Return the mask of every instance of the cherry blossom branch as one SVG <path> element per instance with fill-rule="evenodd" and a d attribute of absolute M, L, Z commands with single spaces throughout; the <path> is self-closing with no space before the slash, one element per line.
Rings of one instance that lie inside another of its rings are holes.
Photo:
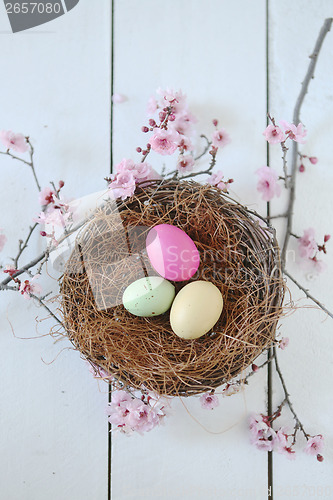
<path fill-rule="evenodd" d="M 65 327 L 61 320 L 57 317 L 45 303 L 41 298 L 33 294 L 30 294 L 31 297 L 38 302 L 47 310 L 51 317 L 53 317 L 65 330 Z"/>
<path fill-rule="evenodd" d="M 332 318 L 333 318 L 333 314 L 320 302 L 307 291 L 309 290 L 305 288 L 297 282 L 293 276 L 289 274 L 286 270 L 284 270 L 284 274 L 290 279 L 291 279 L 298 288 L 302 291 L 303 291 L 307 298 L 308 298 L 314 302 L 315 303 Z"/>
<path fill-rule="evenodd" d="M 28 245 L 28 243 L 35 229 L 38 225 L 38 223 L 36 223 L 32 226 L 30 226 L 28 235 L 27 236 L 25 241 L 23 243 L 23 240 L 19 240 L 19 250 L 17 256 L 13 259 L 14 265 L 14 266 L 16 269 L 18 265 L 18 261 L 21 255 L 25 249 Z"/>
<path fill-rule="evenodd" d="M 208 151 L 211 146 L 212 142 L 210 141 L 209 140 L 205 134 L 201 134 L 200 137 L 205 139 L 207 143 L 202 153 L 200 154 L 196 157 L 193 159 L 196 161 L 203 157 Z"/>
<path fill-rule="evenodd" d="M 243 381 L 243 383 L 247 383 L 248 378 L 249 378 L 259 371 L 259 369 L 261 369 L 269 364 L 274 358 L 274 356 L 272 355 L 268 357 L 267 360 L 260 365 L 256 365 L 252 365 L 252 371 L 242 380 L 239 380 L 239 384 L 240 383 Z M 254 366 L 255 366 L 255 370 L 254 367 Z"/>
<path fill-rule="evenodd" d="M 29 143 L 30 151 L 29 149 L 30 161 L 30 166 L 35 180 L 38 191 L 41 191 L 41 187 L 37 178 L 34 166 L 33 156 L 34 154 L 34 148 L 30 141 L 29 137 L 26 138 L 28 145 Z"/>
<path fill-rule="evenodd" d="M 276 348 L 277 347 L 273 346 L 273 355 L 275 363 L 276 372 L 278 373 L 284 392 L 285 397 L 283 401 L 280 406 L 282 407 L 286 402 L 294 418 L 295 422 L 295 430 L 297 433 L 296 429 L 300 429 L 304 435 L 307 440 L 309 436 L 306 432 L 293 407 L 293 405 L 290 399 L 290 395 L 288 392 L 285 381 L 280 368 L 277 355 Z"/>
<path fill-rule="evenodd" d="M 301 87 L 301 90 L 296 102 L 293 114 L 293 123 L 297 125 L 300 121 L 300 111 L 306 94 L 307 94 L 310 81 L 314 78 L 314 73 L 319 53 L 321 49 L 324 40 L 332 25 L 333 18 L 327 18 L 325 21 L 321 29 L 314 47 L 313 53 L 309 56 L 311 60 L 308 69 Z M 295 197 L 298 150 L 298 143 L 293 140 L 292 147 L 291 174 L 289 181 L 290 194 L 287 212 L 288 214 L 286 232 L 281 255 L 282 268 L 284 269 L 286 264 L 285 259 L 290 236 L 292 229 L 293 216 Z"/>
<path fill-rule="evenodd" d="M 209 140 L 205 134 L 201 134 L 200 137 L 205 139 L 207 143 L 202 152 L 198 156 L 194 158 L 194 161 L 196 161 L 203 157 L 203 156 L 207 154 L 208 151 L 212 144 L 213 143 Z M 181 179 L 193 177 L 203 174 L 211 174 L 212 168 L 213 168 L 210 164 L 209 168 L 204 171 L 202 171 L 195 173 L 191 172 L 191 173 L 184 176 L 181 176 Z M 164 177 L 166 178 L 176 176 L 178 177 L 179 171 L 176 169 L 167 173 Z M 163 177 L 163 173 L 162 171 L 162 175 Z"/>
<path fill-rule="evenodd" d="M 9 156 L 13 159 L 17 160 L 27 165 L 31 168 L 33 175 L 38 191 L 41 191 L 41 187 L 38 180 L 34 166 L 33 156 L 34 154 L 34 148 L 30 141 L 29 137 L 26 137 L 26 141 L 29 146 L 29 150 L 30 162 L 25 160 L 24 159 L 19 157 L 12 154 L 8 148 L 6 152 L 0 152 L 0 154 L 4 155 Z"/>
<path fill-rule="evenodd" d="M 280 145 L 282 150 L 283 156 L 282 156 L 284 177 L 279 178 L 283 180 L 286 188 L 288 187 L 288 178 L 287 165 L 287 161 L 286 157 L 287 155 L 288 149 L 286 146 L 286 140 L 285 140 L 280 143 Z M 277 127 L 275 120 L 269 113 L 268 117 L 274 127 Z"/>

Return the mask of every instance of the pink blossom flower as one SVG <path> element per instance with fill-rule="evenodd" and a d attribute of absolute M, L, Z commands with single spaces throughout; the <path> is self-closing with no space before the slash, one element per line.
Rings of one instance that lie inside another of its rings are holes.
<path fill-rule="evenodd" d="M 70 222 L 72 215 L 70 211 L 66 212 L 60 208 L 56 208 L 52 206 L 47 212 L 42 212 L 37 216 L 39 217 L 32 219 L 36 222 L 40 224 L 48 224 L 54 227 L 65 227 L 68 222 Z"/>
<path fill-rule="evenodd" d="M 223 147 L 229 143 L 231 142 L 231 140 L 228 134 L 226 133 L 224 128 L 217 130 L 213 133 L 212 140 L 212 145 L 217 148 L 219 147 Z"/>
<path fill-rule="evenodd" d="M 121 173 L 131 171 L 135 169 L 136 167 L 136 165 L 132 159 L 128 159 L 124 158 L 121 162 L 116 165 L 115 168 L 117 173 Z"/>
<path fill-rule="evenodd" d="M 169 88 L 165 89 L 157 88 L 157 93 L 160 97 L 158 104 L 162 109 L 168 106 L 172 105 L 173 111 L 177 113 L 181 112 L 186 106 L 186 96 L 181 90 L 175 91 Z"/>
<path fill-rule="evenodd" d="M 231 396 L 241 391 L 241 386 L 238 384 L 227 384 L 225 388 L 223 389 L 222 393 L 223 397 L 226 397 Z"/>
<path fill-rule="evenodd" d="M 223 191 L 227 193 L 228 183 L 226 183 L 222 180 L 224 176 L 224 175 L 222 171 L 216 171 L 218 172 L 212 174 L 207 180 L 207 183 L 213 186 L 217 187 Z"/>
<path fill-rule="evenodd" d="M 113 103 L 122 103 L 126 101 L 127 101 L 127 97 L 124 95 L 119 93 L 115 93 L 112 95 L 112 99 Z"/>
<path fill-rule="evenodd" d="M 191 142 L 190 138 L 185 136 L 181 136 L 178 147 L 182 151 L 191 151 L 193 148 L 192 142 Z"/>
<path fill-rule="evenodd" d="M 39 201 L 40 205 L 44 206 L 49 204 L 53 203 L 54 200 L 53 197 L 55 194 L 55 193 L 51 188 L 47 187 L 46 187 L 42 189 L 39 194 Z"/>
<path fill-rule="evenodd" d="M 308 228 L 310 229 L 304 230 L 304 235 L 300 238 L 298 240 L 298 247 L 299 253 L 302 258 L 306 258 L 310 259 L 314 257 L 317 251 L 317 244 L 314 238 L 315 234 L 315 230 L 312 228 Z"/>
<path fill-rule="evenodd" d="M 149 142 L 151 146 L 152 150 L 162 155 L 170 155 L 174 153 L 178 146 L 179 140 L 179 134 L 173 131 L 169 130 L 164 130 L 158 129 L 150 139 Z"/>
<path fill-rule="evenodd" d="M 288 434 L 286 429 L 284 428 L 280 428 L 276 433 L 276 438 L 274 444 L 274 451 L 276 451 L 284 455 L 289 459 L 295 459 L 295 452 L 292 448 L 292 445 L 289 444 L 288 439 Z"/>
<path fill-rule="evenodd" d="M 129 433 L 135 431 L 140 433 L 147 432 L 151 430 L 160 423 L 160 419 L 164 416 L 163 409 L 156 405 L 153 408 L 151 405 L 129 395 L 126 391 L 121 390 L 113 392 L 111 402 L 107 408 L 108 419 L 110 423 L 117 426 L 122 432 Z"/>
<path fill-rule="evenodd" d="M 202 408 L 207 409 L 213 410 L 215 407 L 219 406 L 219 401 L 218 397 L 214 394 L 210 392 L 209 393 L 205 393 L 201 395 L 199 399 L 201 404 Z"/>
<path fill-rule="evenodd" d="M 288 337 L 284 337 L 280 340 L 279 345 L 279 346 L 282 350 L 286 349 L 286 348 L 289 344 L 289 339 Z"/>
<path fill-rule="evenodd" d="M 103 379 L 107 381 L 111 381 L 115 378 L 114 377 L 110 372 L 109 374 L 107 371 L 91 362 L 92 361 L 88 362 L 87 360 L 88 368 L 89 366 L 89 371 L 93 374 L 94 378 Z"/>
<path fill-rule="evenodd" d="M 276 440 L 276 433 L 269 424 L 268 419 L 262 415 L 252 415 L 250 418 L 249 426 L 251 434 L 251 443 L 255 445 L 259 449 L 263 451 L 272 451 Z"/>
<path fill-rule="evenodd" d="M 303 140 L 307 133 L 307 131 L 303 129 L 303 126 L 300 122 L 297 126 L 286 121 L 282 120 L 281 119 L 280 124 L 286 135 L 288 137 L 296 142 L 303 144 L 307 141 Z"/>
<path fill-rule="evenodd" d="M 161 175 L 156 172 L 151 166 L 151 165 L 146 162 L 135 164 L 135 168 L 132 172 L 135 178 L 136 182 L 138 182 L 142 183 L 145 181 L 159 180 L 162 178 Z"/>
<path fill-rule="evenodd" d="M 11 277 L 19 270 L 17 269 L 12 265 L 6 265 L 5 270 L 4 268 L 3 272 L 9 274 L 10 278 Z"/>
<path fill-rule="evenodd" d="M 177 114 L 174 121 L 170 123 L 169 124 L 169 128 L 176 131 L 177 132 L 182 135 L 187 136 L 191 135 L 193 132 L 193 124 L 197 121 L 193 114 L 188 111 L 184 111 L 181 113 Z"/>
<path fill-rule="evenodd" d="M 156 111 L 158 108 L 158 104 L 155 98 L 153 96 L 149 98 L 147 105 L 147 114 L 149 115 L 153 115 Z"/>
<path fill-rule="evenodd" d="M 0 132 L 0 140 L 2 143 L 8 150 L 11 149 L 17 152 L 22 153 L 26 152 L 28 149 L 28 145 L 25 138 L 23 134 L 20 133 L 16 134 L 11 131 L 7 131 L 3 130 L 1 131 Z"/>
<path fill-rule="evenodd" d="M 322 435 L 318 435 L 308 439 L 306 446 L 304 449 L 304 452 L 311 455 L 315 455 L 319 454 L 323 451 L 324 445 L 324 440 Z"/>
<path fill-rule="evenodd" d="M 189 155 L 180 155 L 178 161 L 177 165 L 177 169 L 179 172 L 183 172 L 192 171 L 195 163 L 194 159 L 192 155 L 188 154 Z"/>
<path fill-rule="evenodd" d="M 140 433 L 148 432 L 158 425 L 160 420 L 156 410 L 149 405 L 137 399 L 133 399 L 129 407 L 130 412 L 129 412 L 127 425 L 132 429 Z"/>
<path fill-rule="evenodd" d="M 319 274 L 324 272 L 327 268 L 327 264 L 321 260 L 317 259 L 317 257 L 312 257 L 314 258 L 308 259 L 310 260 L 306 263 L 310 264 L 311 270 L 314 272 Z"/>
<path fill-rule="evenodd" d="M 285 137 L 281 129 L 277 126 L 272 125 L 268 125 L 263 134 L 268 142 L 271 144 L 282 143 L 285 139 Z"/>
<path fill-rule="evenodd" d="M 130 197 L 134 194 L 136 185 L 135 182 L 135 178 L 132 171 L 124 171 L 123 172 L 117 173 L 114 178 L 112 182 L 110 183 L 108 188 L 114 197 L 115 198 L 120 198 L 124 200 L 129 197 Z"/>
<path fill-rule="evenodd" d="M 2 233 L 2 229 L 0 227 L 0 251 L 2 251 L 7 241 L 7 239 L 6 235 Z"/>
<path fill-rule="evenodd" d="M 281 187 L 278 183 L 278 174 L 271 168 L 267 166 L 263 166 L 255 172 L 259 176 L 259 180 L 257 186 L 257 190 L 262 193 L 262 199 L 265 201 L 269 201 L 275 196 L 279 197 L 281 193 Z"/>
<path fill-rule="evenodd" d="M 127 392 L 123 390 L 112 391 L 112 399 L 111 404 L 117 406 L 115 407 L 119 407 L 122 402 L 128 402 L 132 400 L 132 399 L 131 395 Z"/>
<path fill-rule="evenodd" d="M 26 280 L 20 284 L 19 290 L 25 299 L 26 299 L 30 300 L 31 296 L 31 294 L 38 295 L 42 292 L 42 288 L 39 284 L 35 282 L 39 277 L 39 275 L 35 275 L 30 281 Z"/>

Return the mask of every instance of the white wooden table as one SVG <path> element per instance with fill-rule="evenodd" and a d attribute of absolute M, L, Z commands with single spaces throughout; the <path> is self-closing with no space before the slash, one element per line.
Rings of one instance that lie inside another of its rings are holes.
<path fill-rule="evenodd" d="M 272 116 L 291 120 L 292 112 L 317 34 L 325 18 L 333 15 L 331 0 L 268 0 L 268 9 L 264 0 L 231 2 L 223 0 L 165 2 L 149 0 L 82 0 L 71 12 L 47 24 L 22 33 L 11 34 L 4 7 L 0 5 L 1 78 L 0 83 L 0 129 L 10 129 L 30 135 L 36 149 L 36 165 L 42 184 L 63 179 L 68 197 L 77 197 L 102 189 L 112 161 L 116 164 L 124 157 L 135 157 L 135 148 L 142 143 L 141 126 L 146 118 L 146 103 L 157 87 L 182 88 L 199 120 L 199 131 L 209 132 L 211 119 L 216 117 L 232 136 L 232 144 L 219 156 L 218 167 L 235 180 L 232 193 L 246 204 L 265 214 L 266 207 L 256 192 L 255 170 L 266 163 L 266 144 L 261 134 L 266 125 L 267 99 Z M 84 363 L 66 340 L 56 342 L 46 335 L 54 322 L 45 320 L 36 326 L 35 317 L 45 313 L 17 294 L 1 292 L 1 376 L 1 437 L 0 500 L 59 500 L 196 499 L 265 499 L 268 495 L 268 455 L 250 446 L 246 420 L 249 412 L 266 412 L 267 401 L 265 369 L 251 379 L 244 393 L 223 400 L 215 412 L 204 412 L 195 398 L 175 402 L 166 425 L 142 437 L 113 433 L 110 450 L 105 407 L 108 399 L 107 384 L 97 384 Z M 281 331 L 291 339 L 287 350 L 278 354 L 296 411 L 310 433 L 322 433 L 326 439 L 325 461 L 320 463 L 300 451 L 293 463 L 278 454 L 273 457 L 273 490 L 275 499 L 314 498 L 333 499 L 332 364 L 333 341 L 331 320 L 315 308 L 301 308 L 282 322 Z M 299 178 L 294 228 L 300 233 L 306 227 L 315 226 L 318 235 L 333 233 L 332 212 L 333 165 L 331 144 L 333 107 L 332 77 L 333 32 L 326 39 L 301 115 L 309 134 L 303 152 L 319 156 L 319 163 Z M 22 165 L 16 165 L 8 158 L 0 157 L 1 226 L 10 239 L 0 256 L 3 265 L 16 252 L 18 239 L 24 236 L 32 217 L 39 211 L 31 173 Z M 289 264 L 296 277 L 332 311 L 331 275 L 333 250 L 329 247 L 327 272 L 309 283 L 297 264 Z M 280 403 L 283 393 L 274 374 L 272 404 Z M 280 150 L 270 147 L 270 165 L 280 169 Z M 290 285 L 294 300 L 299 305 L 311 305 L 296 288 Z M 111 92 L 123 93 L 129 100 L 111 107 Z M 42 250 L 43 241 L 34 241 L 28 249 L 26 259 Z M 50 277 L 43 280 L 44 287 L 57 289 L 56 274 L 50 270 Z M 272 211 L 283 208 L 283 198 L 272 204 Z M 289 423 L 292 417 L 287 412 L 281 421 Z"/>

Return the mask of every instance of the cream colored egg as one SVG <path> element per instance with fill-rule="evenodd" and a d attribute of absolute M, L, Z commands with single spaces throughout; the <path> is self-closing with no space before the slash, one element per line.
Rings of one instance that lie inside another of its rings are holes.
<path fill-rule="evenodd" d="M 173 302 L 170 313 L 170 324 L 175 334 L 184 339 L 195 339 L 200 337 L 209 331 L 217 322 L 221 314 L 223 307 L 223 300 L 221 292 L 216 286 L 209 282 L 205 281 L 195 281 L 184 286 L 176 296 Z"/>

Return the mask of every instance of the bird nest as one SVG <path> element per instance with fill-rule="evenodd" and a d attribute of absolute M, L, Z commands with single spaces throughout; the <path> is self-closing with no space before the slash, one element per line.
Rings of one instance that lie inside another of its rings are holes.
<path fill-rule="evenodd" d="M 61 285 L 62 311 L 68 337 L 87 360 L 114 376 L 125 385 L 137 388 L 145 387 L 162 395 L 193 395 L 214 389 L 241 373 L 274 339 L 277 322 L 281 314 L 285 287 L 281 271 L 279 250 L 274 231 L 259 217 L 231 199 L 216 188 L 194 182 L 172 180 L 155 182 L 137 188 L 134 196 L 124 201 L 119 200 L 107 202 L 82 229 L 76 240 L 76 245 L 66 266 Z M 173 282 L 177 292 L 190 281 L 200 280 L 209 281 L 218 287 L 224 299 L 223 311 L 218 321 L 210 331 L 198 339 L 185 340 L 174 334 L 170 325 L 168 312 L 156 317 L 137 317 L 128 312 L 122 304 L 122 293 L 131 282 L 148 275 L 156 275 L 147 255 L 145 243 L 148 230 L 157 224 L 170 224 L 181 228 L 194 242 L 200 253 L 200 265 L 197 272 L 188 282 Z"/>

